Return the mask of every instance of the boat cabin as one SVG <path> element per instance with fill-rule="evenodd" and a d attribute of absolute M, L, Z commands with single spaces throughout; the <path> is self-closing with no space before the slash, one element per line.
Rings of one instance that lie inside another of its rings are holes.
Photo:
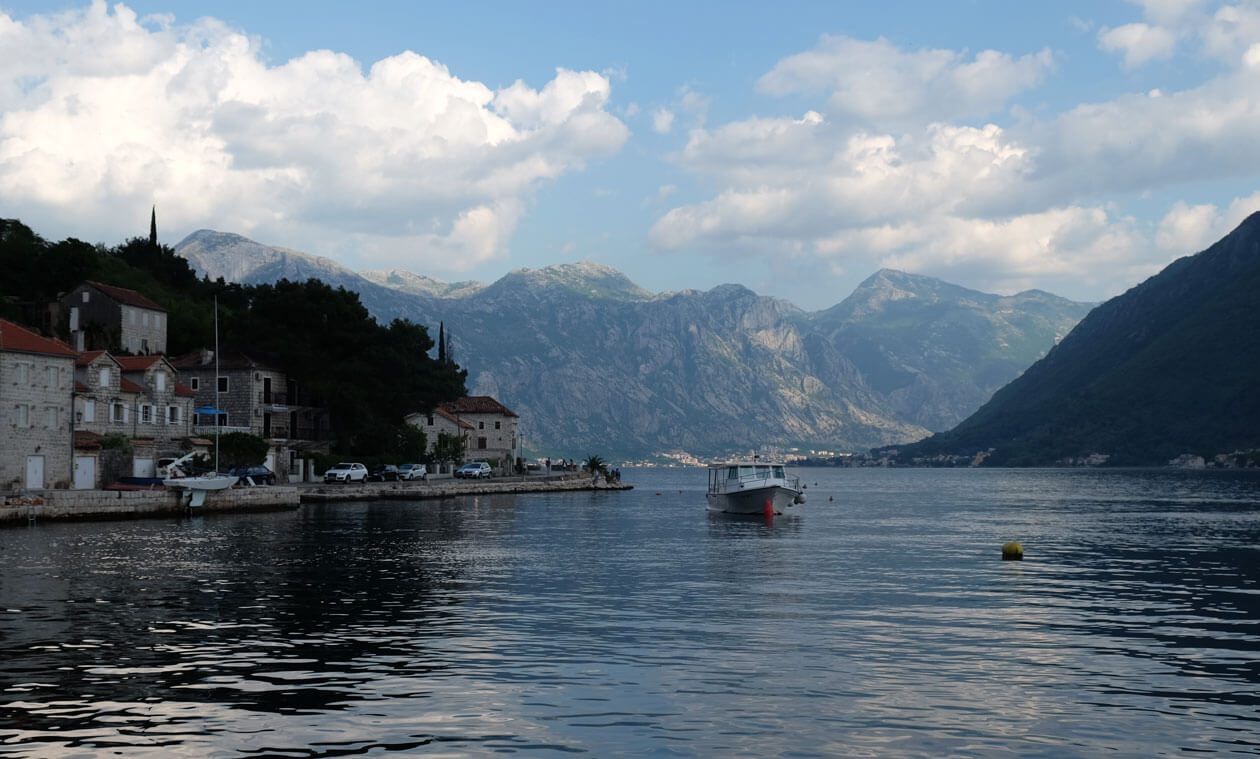
<path fill-rule="evenodd" d="M 714 493 L 735 491 L 744 489 L 766 487 L 770 485 L 782 485 L 788 479 L 783 465 L 764 462 L 753 462 L 735 462 L 709 466 L 709 492 Z"/>

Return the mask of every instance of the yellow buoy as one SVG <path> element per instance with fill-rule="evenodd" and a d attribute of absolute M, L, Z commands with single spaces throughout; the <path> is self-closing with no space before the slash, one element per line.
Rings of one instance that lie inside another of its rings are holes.
<path fill-rule="evenodd" d="M 1023 560 L 1023 547 L 1019 542 L 1011 541 L 1002 545 L 1002 556 L 1003 560 Z"/>

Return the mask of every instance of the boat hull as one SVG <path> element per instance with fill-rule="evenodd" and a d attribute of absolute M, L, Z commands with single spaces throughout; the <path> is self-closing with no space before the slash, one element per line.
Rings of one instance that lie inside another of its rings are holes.
<path fill-rule="evenodd" d="M 708 507 L 710 511 L 735 514 L 765 514 L 767 500 L 775 514 L 781 514 L 789 507 L 795 505 L 798 494 L 795 490 L 779 486 L 767 486 L 769 487 L 744 489 L 736 492 L 707 493 Z"/>
<path fill-rule="evenodd" d="M 167 478 L 162 481 L 166 487 L 179 489 L 208 491 L 215 490 L 221 490 L 229 488 L 237 482 L 238 477 L 227 475 Z"/>

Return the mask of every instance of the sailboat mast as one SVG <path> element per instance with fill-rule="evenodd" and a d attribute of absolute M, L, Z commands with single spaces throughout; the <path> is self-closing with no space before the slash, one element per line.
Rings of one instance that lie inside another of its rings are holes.
<path fill-rule="evenodd" d="M 215 473 L 219 473 L 219 458 L 221 418 L 219 398 L 220 393 L 219 338 L 219 329 L 217 305 L 217 294 L 214 299 L 215 348 L 214 356 L 215 360 L 215 392 L 214 415 L 216 432 L 215 439 Z"/>

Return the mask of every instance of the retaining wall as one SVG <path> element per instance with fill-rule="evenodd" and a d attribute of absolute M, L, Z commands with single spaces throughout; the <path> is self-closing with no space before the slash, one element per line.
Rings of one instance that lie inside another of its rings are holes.
<path fill-rule="evenodd" d="M 131 491 L 81 490 L 45 490 L 4 497 L 0 504 L 0 526 L 26 524 L 50 519 L 73 520 L 123 519 L 183 515 L 189 511 L 181 492 L 155 489 Z M 204 506 L 197 508 L 199 512 L 274 510 L 297 508 L 299 504 L 297 487 L 275 486 L 271 487 L 235 488 L 209 493 Z"/>

